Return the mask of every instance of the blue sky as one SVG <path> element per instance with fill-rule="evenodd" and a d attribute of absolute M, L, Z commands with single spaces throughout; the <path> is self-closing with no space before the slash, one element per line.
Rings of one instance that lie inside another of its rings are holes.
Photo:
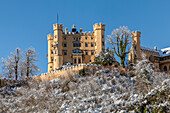
<path fill-rule="evenodd" d="M 52 26 L 54 24 L 57 22 L 57 12 L 59 15 L 59 23 L 61 23 L 70 30 L 72 25 L 75 24 L 78 29 L 83 27 L 83 31 L 92 31 L 93 24 L 101 22 L 106 24 L 106 36 L 110 34 L 112 30 L 119 27 L 124 25 L 129 27 L 130 31 L 141 31 L 142 35 L 141 41 L 142 45 L 148 47 L 152 48 L 156 45 L 160 49 L 170 47 L 170 0 L 104 0 L 69 0 L 1 0 L 0 3 L 0 58 L 9 56 L 11 51 L 13 51 L 18 47 L 24 50 L 27 48 L 31 47 L 35 48 L 37 53 L 39 53 L 38 60 L 40 61 L 36 64 L 40 67 L 42 73 L 47 71 L 47 56 L 46 58 L 47 50 L 47 34 L 53 33 Z"/>

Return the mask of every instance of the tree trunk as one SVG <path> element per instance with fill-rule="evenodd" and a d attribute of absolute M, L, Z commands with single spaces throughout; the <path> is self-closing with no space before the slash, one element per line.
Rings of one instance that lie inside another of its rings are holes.
<path fill-rule="evenodd" d="M 125 63 L 125 58 L 121 58 L 121 65 L 124 69 L 125 66 L 124 61 Z"/>
<path fill-rule="evenodd" d="M 15 70 L 15 80 L 17 80 L 18 76 L 18 72 L 17 74 L 18 70 L 17 71 L 18 67 L 18 63 L 16 63 Z"/>
<path fill-rule="evenodd" d="M 29 64 L 30 60 L 29 62 L 29 56 L 27 56 L 27 71 L 26 76 L 29 77 Z"/>
<path fill-rule="evenodd" d="M 15 56 L 15 65 L 16 63 L 15 68 L 15 78 L 17 81 L 18 75 L 18 68 L 19 56 L 19 50 L 17 48 L 17 54 Z"/>

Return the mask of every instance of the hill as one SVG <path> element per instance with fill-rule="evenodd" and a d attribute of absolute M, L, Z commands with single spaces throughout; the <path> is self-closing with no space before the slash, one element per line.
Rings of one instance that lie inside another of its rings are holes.
<path fill-rule="evenodd" d="M 100 69 L 97 67 L 91 67 L 86 69 L 84 74 L 81 73 L 72 75 L 69 79 L 57 79 L 43 82 L 39 81 L 36 82 L 32 80 L 24 81 L 21 87 L 11 88 L 7 86 L 0 89 L 0 112 L 59 112 L 57 113 L 66 112 L 85 112 L 83 113 L 92 112 L 111 112 L 124 113 L 128 112 L 135 113 L 145 112 L 155 113 L 160 112 L 165 113 L 170 112 L 169 98 L 170 90 L 169 83 L 170 85 L 170 78 L 168 74 L 149 71 L 143 71 L 146 73 L 141 73 L 136 69 L 132 71 L 135 72 L 135 76 L 131 74 L 131 71 L 128 71 L 122 74 L 118 69 L 114 69 L 104 68 Z M 140 76 L 144 74 L 146 76 Z"/>

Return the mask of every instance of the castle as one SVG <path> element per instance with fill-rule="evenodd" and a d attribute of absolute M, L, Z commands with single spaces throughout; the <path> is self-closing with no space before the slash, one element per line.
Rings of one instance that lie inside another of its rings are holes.
<path fill-rule="evenodd" d="M 92 32 L 86 33 L 88 32 L 83 32 L 83 30 L 81 27 L 79 31 L 78 32 L 75 25 L 73 25 L 71 30 L 72 31 L 68 32 L 68 28 L 65 28 L 65 33 L 63 30 L 63 25 L 61 24 L 54 24 L 53 27 L 54 32 L 52 36 L 52 34 L 47 35 L 48 45 L 48 53 L 47 58 L 48 56 L 48 72 L 55 70 L 60 67 L 64 64 L 69 62 L 69 63 L 73 64 L 90 63 L 94 61 L 95 55 L 96 55 L 102 51 L 105 50 L 105 24 L 99 23 L 101 24 L 97 24 L 93 25 L 93 32 L 91 33 Z"/>
<path fill-rule="evenodd" d="M 47 54 L 48 60 L 48 72 L 54 71 L 60 67 L 64 64 L 69 62 L 70 63 L 74 65 L 75 64 L 89 63 L 93 62 L 96 55 L 102 51 L 105 50 L 105 24 L 99 23 L 101 24 L 97 24 L 93 25 L 93 32 L 91 33 L 83 32 L 83 31 L 82 27 L 78 32 L 75 25 L 73 25 L 71 30 L 72 31 L 68 32 L 68 28 L 65 28 L 65 33 L 63 30 L 63 25 L 61 24 L 54 24 L 53 27 L 54 32 L 52 36 L 52 34 L 47 35 L 48 45 L 48 56 Z M 141 40 L 140 42 L 141 36 L 141 32 L 137 31 L 133 32 L 132 31 L 132 35 L 133 43 L 129 54 L 128 61 L 129 59 L 129 64 L 135 64 L 138 60 L 142 60 L 142 53 L 146 54 L 146 58 L 154 64 L 154 70 L 159 71 L 161 71 L 170 72 L 170 47 L 161 50 L 157 50 L 157 47 L 154 47 L 154 49 L 143 47 L 141 45 Z"/>
<path fill-rule="evenodd" d="M 138 60 L 142 60 L 142 54 L 143 52 L 146 56 L 146 60 L 147 59 L 153 63 L 154 65 L 154 69 L 155 71 L 159 71 L 170 72 L 170 46 L 169 48 L 165 48 L 160 50 L 159 51 L 155 45 L 154 49 L 149 48 L 145 47 L 142 47 L 141 44 L 141 32 L 137 31 L 133 32 L 132 33 L 132 38 L 134 41 L 131 48 L 129 55 L 129 63 L 135 64 L 137 61 Z"/>

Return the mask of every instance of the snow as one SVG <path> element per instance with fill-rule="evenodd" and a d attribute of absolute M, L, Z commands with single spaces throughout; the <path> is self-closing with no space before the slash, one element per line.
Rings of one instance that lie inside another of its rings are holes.
<path fill-rule="evenodd" d="M 145 50 L 158 53 L 158 54 L 160 54 L 155 56 L 162 57 L 169 56 L 170 54 L 170 47 L 159 50 L 151 49 L 153 48 L 143 47 L 141 45 L 141 49 L 144 50 Z"/>
<path fill-rule="evenodd" d="M 108 112 L 129 113 L 136 113 L 133 111 L 138 110 L 137 108 L 145 103 L 147 103 L 149 98 L 159 95 L 159 92 L 167 91 L 170 86 L 170 77 L 165 73 L 159 73 L 153 72 L 144 76 L 150 76 L 151 84 L 147 86 L 144 84 L 147 78 L 142 78 L 139 76 L 134 77 L 127 74 L 123 75 L 120 74 L 119 70 L 113 69 L 113 70 L 101 67 L 97 68 L 95 67 L 91 67 L 87 69 L 88 75 L 84 76 L 79 75 L 74 77 L 70 79 L 55 79 L 50 81 L 40 82 L 28 81 L 28 84 L 26 84 L 21 87 L 16 88 L 10 91 L 7 87 L 1 90 L 0 91 L 0 97 L 3 91 L 5 96 L 0 98 L 0 112 L 8 111 L 9 112 L 59 112 L 57 113 L 66 112 Z M 168 107 L 169 105 L 168 100 L 161 98 L 160 98 L 163 103 L 161 103 L 147 106 L 153 108 L 155 105 L 158 109 L 162 106 Z M 92 75 L 92 70 L 96 69 L 95 73 L 96 74 Z M 11 93 L 6 94 L 9 90 Z M 140 68 L 135 68 L 136 71 Z"/>
<path fill-rule="evenodd" d="M 141 49 L 149 51 L 155 52 L 159 53 L 161 51 L 150 48 L 141 46 Z"/>

